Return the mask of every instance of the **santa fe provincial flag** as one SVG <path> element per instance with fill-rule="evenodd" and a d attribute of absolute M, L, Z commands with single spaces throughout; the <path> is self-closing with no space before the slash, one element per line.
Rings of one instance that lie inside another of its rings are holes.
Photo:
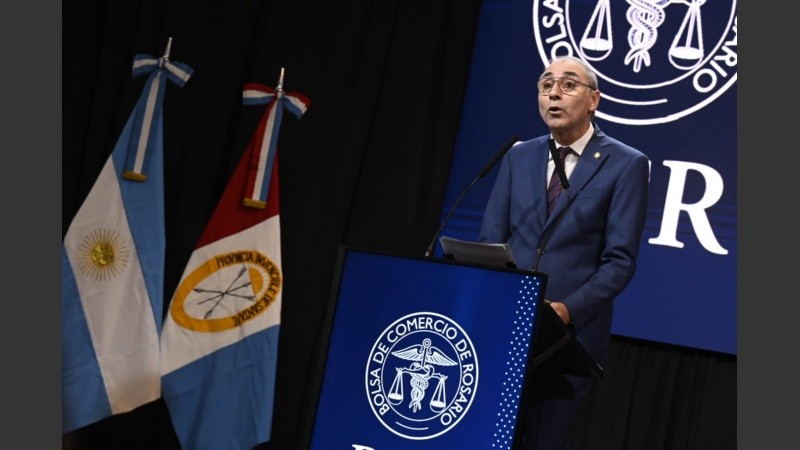
<path fill-rule="evenodd" d="M 160 398 L 159 333 L 163 311 L 163 277 L 165 245 L 163 184 L 163 98 L 168 78 L 182 87 L 193 71 L 184 64 L 170 62 L 166 56 L 158 59 L 141 53 L 134 58 L 133 76 L 149 74 L 144 89 L 113 150 L 96 181 L 70 225 L 62 243 L 62 432 L 66 433 L 116 414 L 123 413 Z"/>
<path fill-rule="evenodd" d="M 247 449 L 270 440 L 283 282 L 280 238 L 278 172 L 275 143 L 280 122 L 280 109 L 285 107 L 298 116 L 305 112 L 310 101 L 301 95 L 250 83 L 245 87 L 245 104 L 270 102 L 238 165 L 189 260 L 179 285 L 172 299 L 161 337 L 162 373 L 162 394 L 183 449 Z M 261 101 L 252 101 L 254 92 Z"/>

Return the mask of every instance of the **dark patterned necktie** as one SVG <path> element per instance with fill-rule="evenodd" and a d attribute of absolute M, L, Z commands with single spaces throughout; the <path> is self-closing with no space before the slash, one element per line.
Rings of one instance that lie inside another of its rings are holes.
<path fill-rule="evenodd" d="M 562 186 L 556 170 L 554 169 L 547 189 L 548 211 L 548 215 L 550 214 L 562 190 Z M 558 150 L 562 168 L 567 154 L 568 154 L 572 151 L 570 147 L 560 147 Z"/>

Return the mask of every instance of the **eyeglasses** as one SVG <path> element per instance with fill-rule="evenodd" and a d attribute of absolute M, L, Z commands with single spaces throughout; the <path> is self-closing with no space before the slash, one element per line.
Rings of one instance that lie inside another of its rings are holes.
<path fill-rule="evenodd" d="M 574 91 L 579 85 L 585 86 L 593 90 L 597 88 L 574 79 L 566 77 L 562 77 L 560 78 L 543 78 L 538 81 L 537 86 L 539 92 L 543 94 L 550 92 L 555 84 L 557 84 L 562 93 L 566 93 Z"/>

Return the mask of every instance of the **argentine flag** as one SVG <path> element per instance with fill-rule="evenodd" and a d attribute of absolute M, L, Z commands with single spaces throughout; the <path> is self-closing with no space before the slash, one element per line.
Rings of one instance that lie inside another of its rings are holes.
<path fill-rule="evenodd" d="M 136 55 L 133 66 L 133 76 L 149 74 L 144 89 L 113 150 L 96 181 L 70 225 L 62 243 L 62 433 L 67 433 L 116 414 L 127 412 L 160 397 L 159 336 L 162 321 L 165 238 L 163 185 L 163 99 L 167 78 L 182 87 L 193 72 L 188 66 L 168 61 L 168 54 L 157 59 L 148 55 Z"/>
<path fill-rule="evenodd" d="M 161 336 L 162 394 L 183 450 L 247 450 L 270 439 L 272 422 L 275 379 L 283 285 L 280 233 L 277 150 L 275 143 L 280 123 L 279 110 L 285 107 L 299 117 L 306 109 L 310 101 L 300 94 L 286 93 L 256 84 L 247 84 L 244 92 L 245 104 L 269 102 L 260 122 L 188 262 L 180 283 L 172 299 Z M 252 93 L 261 101 L 253 101 Z"/>

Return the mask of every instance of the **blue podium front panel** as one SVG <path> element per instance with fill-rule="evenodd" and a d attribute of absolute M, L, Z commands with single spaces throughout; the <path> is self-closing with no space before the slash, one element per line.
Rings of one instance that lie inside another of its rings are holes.
<path fill-rule="evenodd" d="M 544 274 L 508 269 L 470 266 L 443 260 L 411 259 L 349 249 L 340 254 L 339 271 L 332 297 L 335 302 L 324 369 L 311 438 L 310 449 L 405 450 L 476 448 L 485 449 L 511 449 L 537 304 L 543 295 L 546 279 Z"/>

